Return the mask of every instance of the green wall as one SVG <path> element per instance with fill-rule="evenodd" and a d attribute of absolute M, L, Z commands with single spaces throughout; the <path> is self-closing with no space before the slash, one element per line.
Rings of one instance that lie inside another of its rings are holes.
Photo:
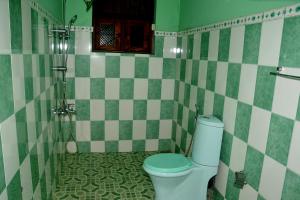
<path fill-rule="evenodd" d="M 163 31 L 177 31 L 178 29 L 179 24 L 180 4 L 180 0 L 157 0 L 156 11 L 156 30 Z M 73 15 L 77 14 L 78 16 L 76 23 L 77 26 L 91 26 L 92 24 L 92 9 L 88 12 L 86 12 L 86 8 L 84 3 L 83 0 L 69 0 L 67 3 L 66 21 L 68 21 Z"/>
<path fill-rule="evenodd" d="M 35 0 L 41 7 L 45 9 L 49 12 L 55 17 L 59 20 L 62 20 L 62 0 Z"/>
<path fill-rule="evenodd" d="M 180 17 L 179 30 L 184 30 L 190 28 L 197 27 L 205 25 L 219 22 L 239 17 L 253 14 L 293 4 L 300 1 L 298 0 L 285 0 L 287 1 L 279 0 L 243 0 L 181 0 L 181 8 Z"/>

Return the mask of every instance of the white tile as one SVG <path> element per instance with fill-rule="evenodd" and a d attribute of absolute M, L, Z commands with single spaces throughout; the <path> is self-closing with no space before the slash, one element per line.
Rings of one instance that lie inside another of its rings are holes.
<path fill-rule="evenodd" d="M 76 31 L 75 36 L 75 53 L 77 54 L 86 55 L 90 54 L 91 50 L 91 33 L 86 31 Z"/>
<path fill-rule="evenodd" d="M 41 55 L 42 54 L 45 52 L 45 48 L 44 43 L 45 45 L 44 39 L 45 41 L 45 35 L 43 21 L 43 19 L 39 14 L 38 19 L 38 51 Z"/>
<path fill-rule="evenodd" d="M 243 102 L 248 104 L 251 105 L 253 104 L 255 89 L 256 81 L 257 69 L 257 65 L 245 64 L 243 64 L 241 68 L 241 74 L 240 79 L 239 90 L 238 99 Z"/>
<path fill-rule="evenodd" d="M 172 120 L 160 120 L 159 129 L 159 139 L 169 139 L 171 138 L 172 130 Z"/>
<path fill-rule="evenodd" d="M 180 146 L 182 133 L 182 129 L 177 123 L 176 132 L 176 143 L 179 147 Z"/>
<path fill-rule="evenodd" d="M 194 35 L 194 39 L 193 54 L 193 59 L 200 59 L 200 55 L 201 39 L 201 33 L 195 33 Z"/>
<path fill-rule="evenodd" d="M 175 81 L 170 79 L 164 79 L 162 80 L 161 93 L 161 99 L 166 100 L 173 100 L 174 98 Z"/>
<path fill-rule="evenodd" d="M 261 109 L 257 107 L 253 106 L 252 110 L 250 126 L 249 133 L 248 143 L 259 151 L 264 153 L 266 149 L 266 146 L 268 137 L 269 127 L 271 116 L 271 112 Z"/>
<path fill-rule="evenodd" d="M 106 78 L 105 81 L 105 99 L 119 99 L 120 87 L 120 79 L 116 78 Z"/>
<path fill-rule="evenodd" d="M 90 60 L 90 68 L 91 72 L 90 73 L 92 78 L 104 78 L 105 76 L 105 56 L 99 55 L 91 55 Z"/>
<path fill-rule="evenodd" d="M 69 54 L 68 57 L 67 64 L 67 68 L 66 77 L 74 78 L 75 76 L 75 55 L 71 54 Z M 91 66 L 91 70 L 92 72 L 92 68 Z M 92 73 L 91 71 L 91 75 L 92 77 Z"/>
<path fill-rule="evenodd" d="M 13 115 L 3 122 L 2 123 L 0 132 L 1 136 L 2 146 L 3 157 L 4 169 L 5 179 L 6 183 L 9 183 L 12 179 L 19 168 L 19 154 L 16 148 L 18 145 L 16 127 L 16 120 L 14 115 Z"/>
<path fill-rule="evenodd" d="M 38 161 L 39 175 L 41 176 L 43 174 L 45 165 L 44 156 L 44 145 L 42 137 L 42 134 L 39 138 L 36 147 L 37 145 L 37 153 Z"/>
<path fill-rule="evenodd" d="M 230 168 L 234 171 L 242 171 L 244 168 L 245 160 L 247 149 L 247 144 L 241 140 L 236 137 L 233 137 L 232 150 L 231 149 L 230 164 Z"/>
<path fill-rule="evenodd" d="M 206 78 L 207 70 L 208 62 L 206 61 L 200 61 L 199 67 L 198 82 L 198 86 L 202 88 L 206 88 Z"/>
<path fill-rule="evenodd" d="M 259 187 L 259 191 L 266 199 L 279 200 L 281 199 L 281 195 L 283 187 L 285 176 L 286 168 L 278 162 L 267 156 L 265 156 L 262 170 L 260 182 Z"/>
<path fill-rule="evenodd" d="M 185 83 L 180 81 L 179 84 L 179 95 L 178 99 L 179 103 L 183 104 L 184 102 L 184 95 L 185 87 Z"/>
<path fill-rule="evenodd" d="M 0 36 L 1 34 L 0 41 L 0 53 L 10 53 L 11 51 L 11 45 L 10 41 L 11 41 L 10 22 L 9 3 L 9 1 L 7 0 L 1 0 L 0 3 Z"/>
<path fill-rule="evenodd" d="M 103 141 L 91 141 L 91 152 L 100 153 L 106 152 L 105 151 L 105 142 Z"/>
<path fill-rule="evenodd" d="M 235 122 L 236 118 L 237 102 L 237 101 L 231 98 L 227 97 L 225 97 L 224 106 L 223 116 L 224 128 L 226 131 L 232 134 L 234 134 Z"/>
<path fill-rule="evenodd" d="M 280 51 L 281 41 L 283 26 L 284 19 L 282 18 L 283 19 L 278 19 L 270 21 L 266 21 L 262 23 L 261 34 L 260 42 L 260 46 L 258 62 L 259 65 L 274 66 L 278 66 Z"/>
<path fill-rule="evenodd" d="M 90 127 L 90 121 L 77 121 L 76 124 L 76 137 L 77 141 L 89 141 L 91 140 Z"/>
<path fill-rule="evenodd" d="M 225 96 L 227 80 L 228 64 L 227 62 L 217 62 L 216 76 L 216 80 L 215 89 L 216 93 L 220 94 Z"/>
<path fill-rule="evenodd" d="M 184 130 L 188 130 L 188 125 L 189 113 L 189 109 L 187 107 L 183 106 L 183 110 L 182 123 L 182 127 Z"/>
<path fill-rule="evenodd" d="M 145 139 L 146 137 L 146 121 L 144 120 L 134 120 L 133 123 L 133 138 L 134 140 Z"/>
<path fill-rule="evenodd" d="M 120 59 L 120 77 L 123 78 L 133 78 L 135 73 L 135 60 L 133 56 L 121 56 Z"/>
<path fill-rule="evenodd" d="M 212 115 L 213 111 L 214 97 L 214 93 L 210 91 L 206 90 L 205 93 L 204 111 L 204 115 Z"/>
<path fill-rule="evenodd" d="M 243 189 L 241 190 L 239 195 L 239 199 L 246 200 L 252 200 L 257 199 L 258 195 L 258 192 L 249 185 L 247 185 L 249 184 L 245 185 Z"/>
<path fill-rule="evenodd" d="M 30 53 L 32 52 L 32 48 L 31 25 L 31 8 L 27 2 L 25 1 L 21 1 L 21 5 L 22 21 L 22 39 L 23 45 L 22 44 L 23 52 L 24 53 Z M 3 37 L 3 34 L 1 32 L 2 37 L 1 38 Z M 0 11 L 1 14 L 3 12 L 1 11 Z M 1 18 L 3 19 L 2 15 Z M 2 28 L 0 28 L 1 31 Z M 5 35 L 4 38 L 6 38 Z M 2 0 L 1 2 L 3 2 Z M 2 7 L 1 5 L 0 7 Z M 10 41 L 9 39 L 8 41 Z M 0 42 L 1 44 L 1 40 Z M 1 24 L 0 26 L 1 27 Z"/>
<path fill-rule="evenodd" d="M 300 122 L 298 121 L 296 121 L 294 125 L 294 128 L 292 137 L 291 142 L 288 159 L 288 165 L 287 163 L 288 168 L 289 168 L 295 172 L 299 174 L 300 174 L 300 147 L 299 143 L 300 139 Z"/>
<path fill-rule="evenodd" d="M 24 200 L 30 200 L 33 194 L 32 183 L 31 165 L 30 164 L 30 156 L 28 155 L 20 167 L 20 175 L 22 190 L 22 196 Z"/>
<path fill-rule="evenodd" d="M 143 79 L 135 79 L 134 82 L 134 99 L 147 99 L 148 95 L 148 81 Z"/>
<path fill-rule="evenodd" d="M 213 61 L 217 61 L 218 57 L 219 41 L 219 34 L 220 34 L 219 30 L 212 30 L 214 31 L 210 31 L 209 42 L 209 43 L 208 60 Z"/>
<path fill-rule="evenodd" d="M 167 36 L 168 37 L 164 37 L 164 42 L 163 53 L 163 57 L 166 58 L 176 58 L 176 51 L 174 51 L 174 48 L 178 47 L 177 46 L 177 37 Z"/>
<path fill-rule="evenodd" d="M 78 99 L 90 99 L 90 79 L 88 78 L 75 78 L 75 98 Z"/>
<path fill-rule="evenodd" d="M 242 61 L 243 52 L 244 40 L 245 26 L 239 26 L 235 27 L 232 27 L 231 30 L 230 44 L 229 55 L 229 61 L 232 62 L 241 63 Z"/>
<path fill-rule="evenodd" d="M 148 100 L 147 103 L 147 119 L 150 120 L 155 120 L 160 119 L 160 111 L 161 101 L 159 100 Z"/>
<path fill-rule="evenodd" d="M 299 81 L 280 77 L 277 77 L 276 80 L 274 93 L 273 100 L 272 111 L 277 114 L 282 115 L 291 119 L 295 119 L 297 110 L 300 91 L 300 85 Z M 299 73 L 300 75 L 300 71 L 299 69 Z"/>
<path fill-rule="evenodd" d="M 118 144 L 119 146 L 118 145 L 119 149 L 118 147 L 119 152 L 132 152 L 132 140 L 119 140 Z"/>
<path fill-rule="evenodd" d="M 13 88 L 14 106 L 16 112 L 25 106 L 25 97 L 24 78 L 24 73 L 23 56 L 20 54 L 12 54 L 11 59 L 12 76 Z"/>
<path fill-rule="evenodd" d="M 151 139 L 149 140 L 150 139 L 146 140 L 145 149 L 147 151 L 154 151 L 158 150 L 158 139 Z"/>
<path fill-rule="evenodd" d="M 0 200 L 8 200 L 7 191 L 5 188 L 0 195 Z"/>
<path fill-rule="evenodd" d="M 222 195 L 225 196 L 226 192 L 226 190 L 228 175 L 229 169 L 227 165 L 220 161 L 218 169 L 218 171 L 215 181 L 215 186 Z"/>
<path fill-rule="evenodd" d="M 28 141 L 28 145 L 29 151 L 30 151 L 36 142 L 36 127 L 35 116 L 34 101 L 32 101 L 26 105 L 26 115 L 27 123 Z"/>
<path fill-rule="evenodd" d="M 189 83 L 191 83 L 192 69 L 193 60 L 186 60 L 186 64 L 185 79 L 185 83 L 191 84 Z"/>
<path fill-rule="evenodd" d="M 34 191 L 33 200 L 38 200 L 42 199 L 41 195 L 41 191 L 40 184 L 39 182 L 37 186 L 36 185 L 36 190 Z"/>
<path fill-rule="evenodd" d="M 104 120 L 105 118 L 105 104 L 104 100 L 90 100 L 90 108 L 91 120 Z"/>
<path fill-rule="evenodd" d="M 163 64 L 163 58 L 150 57 L 149 60 L 149 78 L 152 79 L 160 79 L 162 78 Z"/>
<path fill-rule="evenodd" d="M 119 140 L 119 125 L 118 121 L 105 121 L 105 141 L 114 140 Z"/>
<path fill-rule="evenodd" d="M 119 103 L 119 119 L 122 120 L 133 120 L 133 101 L 131 100 L 120 100 Z"/>
<path fill-rule="evenodd" d="M 48 198 L 52 189 L 51 178 L 51 171 L 50 164 L 50 160 L 49 158 L 46 164 L 45 171 L 46 187 L 47 192 L 47 196 Z"/>
<path fill-rule="evenodd" d="M 189 108 L 193 111 L 195 112 L 196 111 L 196 107 L 195 106 L 197 103 L 197 88 L 198 90 L 197 86 L 193 86 L 192 84 L 190 91 L 190 99 Z"/>

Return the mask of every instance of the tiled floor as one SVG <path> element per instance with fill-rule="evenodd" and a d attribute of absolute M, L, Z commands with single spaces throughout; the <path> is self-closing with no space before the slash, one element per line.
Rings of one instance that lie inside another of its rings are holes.
<path fill-rule="evenodd" d="M 83 200 L 113 200 L 117 199 L 128 200 L 144 200 L 153 199 L 154 191 L 151 181 L 147 174 L 143 171 L 142 166 L 144 158 L 154 153 L 143 153 L 114 153 L 98 154 L 94 153 L 66 155 L 64 163 L 59 174 L 59 179 L 54 197 L 55 200 L 67 199 L 70 200 L 78 199 Z"/>

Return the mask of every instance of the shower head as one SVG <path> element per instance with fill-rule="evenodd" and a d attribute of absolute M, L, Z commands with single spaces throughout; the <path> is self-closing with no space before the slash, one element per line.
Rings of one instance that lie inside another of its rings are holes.
<path fill-rule="evenodd" d="M 75 23 L 77 19 L 77 15 L 74 15 L 70 20 L 68 24 L 69 29 L 74 23 Z"/>

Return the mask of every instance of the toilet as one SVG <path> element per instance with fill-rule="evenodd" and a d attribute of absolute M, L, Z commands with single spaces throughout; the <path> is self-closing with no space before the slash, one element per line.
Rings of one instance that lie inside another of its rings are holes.
<path fill-rule="evenodd" d="M 210 179 L 217 174 L 218 169 L 221 146 L 224 123 L 215 117 L 213 116 L 199 116 L 196 125 L 196 130 L 195 128 L 192 150 L 192 157 L 188 158 L 181 154 L 169 153 L 162 153 L 150 156 L 144 160 L 143 168 L 149 175 L 152 181 L 155 191 L 155 200 L 207 200 L 207 186 Z"/>

